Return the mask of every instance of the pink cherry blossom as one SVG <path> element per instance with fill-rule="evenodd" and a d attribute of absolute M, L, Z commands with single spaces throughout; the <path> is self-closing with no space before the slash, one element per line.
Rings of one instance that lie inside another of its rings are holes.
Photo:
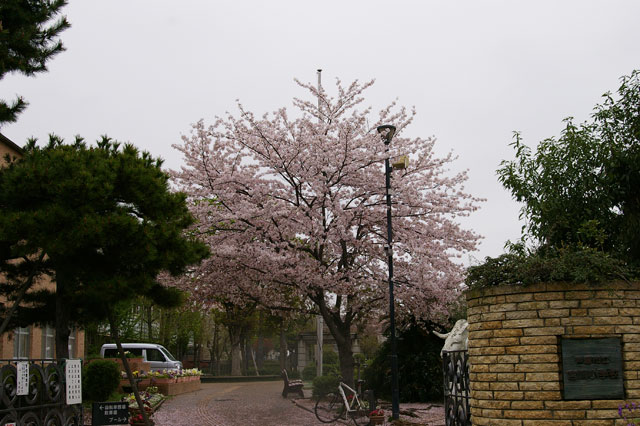
<path fill-rule="evenodd" d="M 454 159 L 452 155 L 437 159 L 433 151 L 435 139 L 410 137 L 408 128 L 416 113 L 393 103 L 375 116 L 369 108 L 361 108 L 363 92 L 374 82 L 362 84 L 357 81 L 345 88 L 338 80 L 335 98 L 309 84 L 297 83 L 312 94 L 308 100 L 294 98 L 295 119 L 283 108 L 259 118 L 239 105 L 239 114 L 218 118 L 208 126 L 201 119 L 179 145 L 173 145 L 184 155 L 184 166 L 171 174 L 177 187 L 188 195 L 197 223 L 193 231 L 211 246 L 212 256 L 177 284 L 190 291 L 198 303 L 207 304 L 221 297 L 239 304 L 253 301 L 272 309 L 294 309 L 321 314 L 339 344 L 341 364 L 351 362 L 349 329 L 360 321 L 383 314 L 388 310 L 387 264 L 384 249 L 386 242 L 386 218 L 384 169 L 385 147 L 376 131 L 378 124 L 394 124 L 398 129 L 390 147 L 390 156 L 409 155 L 411 163 L 407 169 L 393 172 L 393 237 L 396 313 L 434 321 L 446 319 L 448 305 L 458 297 L 464 270 L 455 257 L 475 249 L 479 236 L 459 226 L 457 219 L 476 210 L 479 200 L 463 192 L 462 185 L 467 178 L 466 172 L 452 173 L 448 169 Z"/>

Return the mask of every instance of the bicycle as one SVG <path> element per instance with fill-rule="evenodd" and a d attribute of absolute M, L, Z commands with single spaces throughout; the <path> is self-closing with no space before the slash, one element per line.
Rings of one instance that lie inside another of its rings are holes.
<path fill-rule="evenodd" d="M 375 407 L 371 408 L 365 402 L 360 399 L 360 393 L 353 389 L 343 382 L 340 382 L 338 386 L 338 393 L 332 392 L 319 397 L 315 405 L 314 412 L 318 420 L 324 423 L 331 423 L 341 418 L 348 420 L 347 417 L 351 419 L 356 426 L 364 426 L 369 424 L 369 413 L 370 409 L 375 409 Z M 358 389 L 363 381 L 358 380 Z"/>

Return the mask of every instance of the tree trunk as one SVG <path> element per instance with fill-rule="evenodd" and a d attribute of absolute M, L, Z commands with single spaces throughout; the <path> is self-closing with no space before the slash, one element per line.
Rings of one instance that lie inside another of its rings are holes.
<path fill-rule="evenodd" d="M 109 322 L 112 336 L 116 343 L 121 359 L 134 394 L 134 397 L 137 403 L 145 425 L 149 426 L 150 422 L 143 402 L 139 394 L 138 388 L 121 343 L 113 313 L 109 311 Z"/>
<path fill-rule="evenodd" d="M 246 329 L 242 334 L 242 338 L 243 360 L 243 375 L 247 376 L 249 375 L 250 357 L 251 359 L 250 351 L 250 347 L 249 340 L 247 336 Z"/>
<path fill-rule="evenodd" d="M 219 358 L 218 354 L 219 338 L 219 325 L 216 323 L 214 323 L 213 338 L 209 347 L 210 358 L 209 371 L 212 374 L 214 370 L 214 362 L 215 364 L 216 370 L 219 376 Z"/>
<path fill-rule="evenodd" d="M 352 348 L 352 343 L 350 333 L 347 333 L 342 343 L 338 343 L 338 353 L 342 380 L 351 387 L 355 389 L 354 384 L 354 369 L 355 365 Z"/>
<path fill-rule="evenodd" d="M 153 341 L 153 316 L 152 318 L 153 313 L 151 304 L 146 308 L 146 312 L 147 332 L 149 341 Z"/>
<path fill-rule="evenodd" d="M 57 360 L 69 358 L 69 352 L 68 348 L 70 332 L 70 328 L 69 324 L 70 320 L 69 315 L 69 311 L 65 305 L 66 294 L 64 290 L 64 285 L 57 281 L 56 286 L 56 295 L 55 301 L 56 307 L 55 330 L 55 350 Z"/>
<path fill-rule="evenodd" d="M 257 341 L 256 346 L 255 357 L 256 369 L 262 369 L 264 364 L 264 330 L 263 326 L 264 322 L 264 314 L 261 309 L 259 312 L 259 319 L 257 331 Z"/>
<path fill-rule="evenodd" d="M 264 360 L 265 356 L 264 351 L 264 335 L 263 337 L 261 330 L 259 335 L 258 335 L 256 348 L 255 359 L 257 367 L 257 368 L 262 369 L 264 365 Z"/>
<path fill-rule="evenodd" d="M 242 352 L 240 343 L 241 342 L 237 341 L 232 343 L 231 360 L 231 376 L 242 376 L 241 360 L 241 356 Z"/>
<path fill-rule="evenodd" d="M 285 322 L 283 318 L 281 322 L 280 335 L 280 369 L 286 369 L 287 367 L 286 362 L 288 349 L 285 330 Z"/>
<path fill-rule="evenodd" d="M 201 344 L 196 344 L 194 340 L 194 364 L 195 368 L 200 369 L 201 353 Z"/>
<path fill-rule="evenodd" d="M 325 323 L 337 343 L 341 374 L 343 382 L 354 388 L 354 360 L 352 347 L 351 330 L 351 322 L 355 315 L 351 310 L 344 309 L 344 313 L 339 311 L 344 307 L 340 296 L 338 296 L 336 303 L 338 312 L 333 312 L 321 301 L 319 307 Z"/>

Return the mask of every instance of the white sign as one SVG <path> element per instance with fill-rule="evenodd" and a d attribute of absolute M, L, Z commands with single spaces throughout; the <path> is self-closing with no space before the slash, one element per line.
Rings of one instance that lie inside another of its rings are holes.
<path fill-rule="evenodd" d="M 25 361 L 20 361 L 16 363 L 17 371 L 17 386 L 16 395 L 28 395 L 29 391 L 29 363 Z"/>
<path fill-rule="evenodd" d="M 66 387 L 66 405 L 81 404 L 82 402 L 81 368 L 81 360 L 77 359 L 67 359 L 65 365 Z"/>

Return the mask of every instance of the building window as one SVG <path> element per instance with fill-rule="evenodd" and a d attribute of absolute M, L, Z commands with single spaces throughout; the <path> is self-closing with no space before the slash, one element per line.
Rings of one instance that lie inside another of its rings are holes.
<path fill-rule="evenodd" d="M 55 347 L 55 331 L 53 327 L 47 324 L 42 330 L 42 349 L 41 354 L 42 358 L 49 359 L 55 357 L 54 351 Z"/>
<path fill-rule="evenodd" d="M 29 327 L 19 327 L 14 330 L 14 359 L 28 359 L 29 355 Z"/>
<path fill-rule="evenodd" d="M 76 331 L 72 329 L 69 336 L 68 343 L 68 347 L 69 355 L 68 353 L 69 358 L 75 358 L 76 350 Z"/>

